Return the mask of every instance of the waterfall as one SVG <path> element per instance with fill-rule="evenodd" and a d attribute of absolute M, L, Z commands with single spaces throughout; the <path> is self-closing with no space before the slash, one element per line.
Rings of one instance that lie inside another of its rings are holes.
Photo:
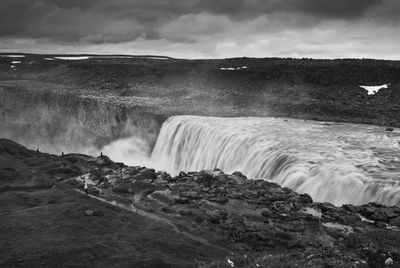
<path fill-rule="evenodd" d="M 152 154 L 151 163 L 155 168 L 175 174 L 181 171 L 197 171 L 218 168 L 228 173 L 239 171 L 251 179 L 264 179 L 272 181 L 301 193 L 307 192 L 317 201 L 325 201 L 340 205 L 345 203 L 360 204 L 374 201 L 390 205 L 400 204 L 400 133 L 387 133 L 373 126 L 350 124 L 332 124 L 291 119 L 269 118 L 225 118 L 190 116 L 174 116 L 164 122 Z"/>

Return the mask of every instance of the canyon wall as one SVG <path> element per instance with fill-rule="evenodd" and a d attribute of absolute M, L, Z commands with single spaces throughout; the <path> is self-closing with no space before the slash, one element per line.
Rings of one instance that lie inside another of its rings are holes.
<path fill-rule="evenodd" d="M 47 152 L 59 154 L 65 152 L 98 153 L 116 140 L 131 139 L 138 143 L 135 147 L 142 155 L 149 155 L 156 141 L 163 118 L 142 110 L 137 107 L 127 107 L 105 102 L 100 99 L 82 97 L 64 92 L 38 91 L 29 90 L 25 88 L 9 86 L 11 87 L 0 87 L 1 98 L 0 103 L 0 136 L 12 139 L 32 148 Z"/>

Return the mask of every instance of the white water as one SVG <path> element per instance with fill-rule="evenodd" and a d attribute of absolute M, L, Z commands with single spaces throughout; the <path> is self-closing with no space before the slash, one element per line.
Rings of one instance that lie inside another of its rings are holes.
<path fill-rule="evenodd" d="M 351 124 L 326 124 L 318 122 L 289 119 L 267 118 L 223 118 L 188 116 L 176 116 L 168 119 L 163 125 L 151 157 L 151 166 L 175 174 L 181 171 L 195 171 L 218 168 L 228 173 L 240 171 L 250 178 L 262 178 L 293 189 L 301 193 L 307 192 L 317 201 L 327 201 L 338 205 L 346 203 L 361 204 L 373 201 L 391 205 L 400 204 L 400 133 L 396 130 L 390 133 L 383 131 L 381 127 Z"/>

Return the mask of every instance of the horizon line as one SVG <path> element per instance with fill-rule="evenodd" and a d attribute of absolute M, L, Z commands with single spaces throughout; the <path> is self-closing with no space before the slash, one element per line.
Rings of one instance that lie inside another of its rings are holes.
<path fill-rule="evenodd" d="M 158 57 L 167 59 L 178 60 L 216 60 L 239 59 L 284 59 L 307 60 L 363 60 L 386 61 L 400 61 L 400 59 L 393 59 L 371 58 L 368 57 L 364 58 L 354 58 L 348 57 L 338 58 L 334 57 L 330 58 L 329 57 L 325 58 L 311 57 L 291 57 L 277 56 L 257 57 L 241 56 L 214 58 L 181 58 L 173 57 L 165 55 L 151 54 L 122 54 L 104 53 L 102 54 L 86 53 L 40 53 L 26 52 L 0 51 L 0 55 L 31 55 L 54 56 L 114 56 L 119 57 L 117 56 L 134 57 Z"/>

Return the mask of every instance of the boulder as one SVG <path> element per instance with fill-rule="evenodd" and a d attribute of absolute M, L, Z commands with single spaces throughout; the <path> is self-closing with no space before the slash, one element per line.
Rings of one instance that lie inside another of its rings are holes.
<path fill-rule="evenodd" d="M 190 202 L 191 201 L 187 198 L 183 197 L 177 197 L 179 198 L 175 198 L 174 200 L 176 204 L 189 204 Z"/>
<path fill-rule="evenodd" d="M 373 203 L 369 203 L 369 204 L 362 205 L 361 207 L 360 214 L 366 217 L 370 217 L 376 213 L 377 212 L 377 208 Z"/>
<path fill-rule="evenodd" d="M 228 215 L 227 212 L 220 210 L 208 210 L 204 212 L 207 214 L 207 218 L 210 222 L 214 224 L 218 224 L 222 222 L 227 219 Z"/>
<path fill-rule="evenodd" d="M 267 208 L 265 208 L 261 213 L 261 215 L 265 218 L 270 218 L 271 216 L 271 211 Z"/>
<path fill-rule="evenodd" d="M 390 224 L 394 226 L 399 226 L 400 228 L 400 216 L 399 216 L 395 218 L 393 218 L 390 220 Z"/>
<path fill-rule="evenodd" d="M 100 190 L 95 187 L 91 185 L 89 185 L 88 190 L 88 194 L 95 195 L 99 195 L 101 193 Z"/>
<path fill-rule="evenodd" d="M 302 194 L 300 194 L 300 201 L 303 205 L 312 204 L 313 202 L 313 198 L 312 200 L 311 196 L 306 193 Z"/>
<path fill-rule="evenodd" d="M 202 171 L 198 173 L 196 177 L 196 182 L 197 182 L 206 187 L 211 187 L 212 183 L 217 180 L 213 176 L 212 172 L 208 171 Z"/>
<path fill-rule="evenodd" d="M 203 194 L 200 193 L 195 191 L 185 191 L 180 193 L 180 197 L 187 198 L 191 200 L 199 200 L 203 198 Z"/>
<path fill-rule="evenodd" d="M 84 215 L 90 217 L 96 216 L 99 217 L 104 215 L 103 211 L 99 210 L 95 210 L 87 209 L 89 210 L 85 210 Z"/>
<path fill-rule="evenodd" d="M 243 173 L 237 171 L 237 172 L 232 173 L 232 175 L 230 177 L 234 179 L 237 183 L 242 183 L 246 181 L 247 179 L 247 177 L 242 174 Z"/>
<path fill-rule="evenodd" d="M 146 196 L 152 193 L 156 190 L 156 186 L 155 188 L 154 184 L 141 181 L 135 181 L 132 185 L 134 193 L 139 194 L 143 194 L 141 195 Z"/>
<path fill-rule="evenodd" d="M 128 183 L 122 183 L 115 186 L 114 185 L 113 192 L 125 194 L 133 194 L 135 193 L 133 189 L 132 184 Z"/>
<path fill-rule="evenodd" d="M 140 171 L 135 175 L 132 177 L 137 181 L 153 181 L 157 179 L 157 173 L 153 170 L 155 169 L 144 169 Z"/>

